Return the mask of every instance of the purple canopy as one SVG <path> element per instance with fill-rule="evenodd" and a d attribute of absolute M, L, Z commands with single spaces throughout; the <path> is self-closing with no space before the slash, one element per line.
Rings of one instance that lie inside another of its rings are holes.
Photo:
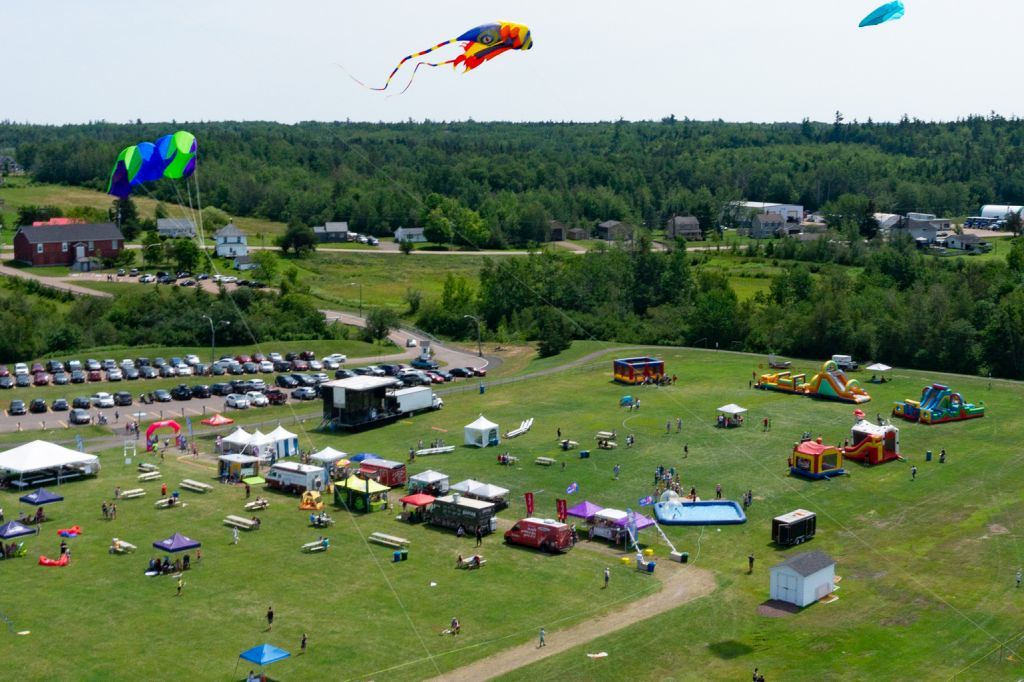
<path fill-rule="evenodd" d="M 584 519 L 588 519 L 605 508 L 585 500 L 584 501 L 568 509 L 566 513 L 569 515 Z"/>
<path fill-rule="evenodd" d="M 624 527 L 629 523 L 631 518 L 635 522 L 637 531 L 638 530 L 654 525 L 655 521 L 648 517 L 635 512 L 631 512 L 626 516 L 616 522 L 616 525 Z"/>
<path fill-rule="evenodd" d="M 201 547 L 201 543 L 185 536 L 179 533 L 176 533 L 169 538 L 152 543 L 154 547 L 160 550 L 173 553 Z"/>
<path fill-rule="evenodd" d="M 26 526 L 16 521 L 10 521 L 0 527 L 0 539 L 8 539 L 25 535 L 36 534 L 37 530 Z"/>
<path fill-rule="evenodd" d="M 63 501 L 63 496 L 48 491 L 43 488 L 39 489 L 31 493 L 21 496 L 19 500 L 26 503 L 38 506 L 56 502 Z"/>

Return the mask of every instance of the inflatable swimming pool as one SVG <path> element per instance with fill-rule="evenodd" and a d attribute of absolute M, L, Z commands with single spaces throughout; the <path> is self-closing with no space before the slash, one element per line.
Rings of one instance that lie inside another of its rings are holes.
<path fill-rule="evenodd" d="M 722 500 L 687 503 L 677 500 L 658 501 L 654 506 L 655 515 L 659 523 L 666 525 L 731 525 L 745 523 L 747 519 L 740 505 L 734 501 Z"/>

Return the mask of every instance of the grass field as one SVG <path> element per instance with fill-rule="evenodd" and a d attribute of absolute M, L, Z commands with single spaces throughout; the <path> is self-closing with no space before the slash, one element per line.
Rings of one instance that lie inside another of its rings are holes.
<path fill-rule="evenodd" d="M 470 477 L 512 489 L 512 508 L 500 514 L 507 522 L 523 516 L 522 492 L 534 491 L 539 514 L 550 515 L 569 482 L 580 484 L 569 504 L 585 499 L 623 509 L 650 492 L 655 465 L 676 466 L 705 499 L 720 482 L 728 499 L 752 488 L 755 498 L 745 526 L 665 529 L 694 566 L 715 571 L 716 593 L 509 674 L 506 679 L 739 679 L 757 665 L 772 679 L 1017 679 L 1022 673 L 1017 643 L 1001 650 L 999 644 L 1021 636 L 1013 577 L 1022 560 L 1016 532 L 1023 514 L 1020 442 L 1024 434 L 1016 416 L 1022 389 L 1015 383 L 897 371 L 893 383 L 868 387 L 874 396 L 866 411 L 887 413 L 892 400 L 919 394 L 922 384 L 943 379 L 970 401 L 988 403 L 984 419 L 936 426 L 900 425 L 906 460 L 871 469 L 852 465 L 851 476 L 823 483 L 789 478 L 784 460 L 803 430 L 835 442 L 848 436 L 853 406 L 747 389 L 760 357 L 667 349 L 660 352 L 680 384 L 662 389 L 631 389 L 609 383 L 611 355 L 550 376 L 446 396 L 446 409 L 352 436 L 308 433 L 298 424 L 302 445 L 371 452 L 402 461 L 410 444 L 440 437 L 459 444 L 462 426 L 482 413 L 505 429 L 527 417 L 537 418 L 533 431 L 502 446 L 521 458 L 519 467 L 497 467 L 494 450 L 459 449 L 451 455 L 419 459 L 409 471 L 442 470 L 455 481 Z M 328 555 L 304 556 L 297 547 L 321 534 L 307 525 L 296 498 L 274 495 L 261 530 L 233 546 L 221 518 L 242 512 L 242 490 L 219 486 L 207 497 L 183 492 L 187 508 L 157 512 L 152 506 L 159 484 L 145 484 L 147 499 L 122 502 L 118 521 L 101 521 L 99 507 L 116 486 L 136 487 L 134 466 L 124 466 L 119 447 L 101 453 L 105 468 L 98 479 L 61 486 L 68 500 L 47 509 L 56 517 L 28 542 L 30 558 L 0 563 L 5 574 L 3 616 L 31 636 L 10 639 L 6 660 L 27 678 L 132 679 L 160 670 L 195 679 L 232 679 L 237 652 L 266 640 L 295 652 L 302 632 L 310 633 L 310 651 L 269 669 L 282 679 L 422 679 L 533 639 L 542 624 L 553 642 L 562 630 L 657 588 L 650 577 L 617 565 L 615 552 L 581 547 L 564 556 L 549 557 L 501 545 L 498 536 L 484 539 L 485 569 L 465 573 L 452 568 L 455 555 L 472 553 L 472 540 L 396 521 L 387 513 L 353 517 L 339 508 Z M 826 551 L 838 560 L 839 601 L 776 620 L 756 615 L 768 592 L 768 567 L 805 548 Z M 185 596 L 176 599 L 172 579 L 142 577 L 151 542 L 178 530 L 204 542 L 202 564 L 186 575 Z M 786 551 L 770 545 L 770 518 L 800 506 L 819 513 L 819 534 L 808 546 Z M 637 446 L 582 458 L 555 448 L 555 428 L 587 447 L 598 429 L 635 433 Z M 33 557 L 57 552 L 56 528 L 81 524 L 86 534 L 72 541 L 73 563 L 64 569 L 37 567 Z M 749 407 L 751 425 L 728 431 L 713 428 L 714 408 L 728 401 Z M 391 564 L 391 551 L 362 541 L 373 530 L 410 538 L 410 561 Z M 171 461 L 162 464 L 168 484 L 212 475 L 207 462 Z M 583 357 L 601 346 L 580 342 L 565 357 L 531 362 L 524 374 Z M 136 556 L 109 556 L 105 549 L 113 535 L 140 545 Z M 456 614 L 465 631 L 457 640 L 436 635 Z M 643 398 L 640 412 L 621 411 L 617 399 L 627 392 Z M 20 506 L 14 493 L 1 492 L 0 503 L 10 518 Z M 947 448 L 949 463 L 924 462 L 924 451 Z M 57 640 L 74 643 L 75 656 L 52 657 Z M 566 466 L 538 467 L 530 463 L 539 454 L 563 460 Z M 603 566 L 612 565 L 612 589 L 598 590 Z M 664 560 L 667 549 L 652 532 L 644 538 Z M 268 634 L 263 613 L 272 604 L 279 617 Z M 590 661 L 583 653 L 607 650 L 605 661 Z M 765 415 L 773 419 L 770 433 L 754 425 Z M 754 575 L 745 575 L 749 552 L 757 556 Z M 613 464 L 622 464 L 621 480 L 612 481 Z M 683 418 L 683 434 L 674 433 L 675 417 Z M 911 483 L 909 465 L 921 468 Z"/>

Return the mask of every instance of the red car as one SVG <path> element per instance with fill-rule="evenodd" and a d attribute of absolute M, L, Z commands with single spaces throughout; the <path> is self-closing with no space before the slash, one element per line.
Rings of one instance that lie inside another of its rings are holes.
<path fill-rule="evenodd" d="M 243 363 L 253 362 L 251 356 L 244 354 L 240 354 L 235 357 L 236 362 Z"/>
<path fill-rule="evenodd" d="M 45 372 L 45 367 L 40 363 L 37 362 L 32 365 L 30 372 L 34 375 L 38 373 Z"/>
<path fill-rule="evenodd" d="M 50 381 L 50 376 L 43 372 L 38 372 L 34 374 L 33 384 L 36 386 L 45 386 L 49 385 Z"/>
<path fill-rule="evenodd" d="M 5 365 L 0 365 L 0 377 L 5 377 L 10 376 L 9 368 Z"/>
<path fill-rule="evenodd" d="M 303 351 L 299 354 L 299 358 L 307 361 L 316 359 L 316 354 L 312 351 L 307 350 Z"/>
<path fill-rule="evenodd" d="M 102 381 L 102 374 L 101 370 L 90 370 L 88 373 L 88 381 Z"/>
<path fill-rule="evenodd" d="M 487 372 L 486 368 L 471 368 L 467 367 L 467 369 L 471 371 L 474 376 L 481 377 L 487 376 Z"/>
<path fill-rule="evenodd" d="M 295 371 L 309 371 L 309 366 L 307 361 L 302 359 L 296 359 L 292 361 L 292 369 Z"/>
<path fill-rule="evenodd" d="M 261 352 L 257 352 L 252 355 L 252 361 L 257 363 L 261 363 L 267 359 L 264 354 L 260 353 Z"/>
<path fill-rule="evenodd" d="M 274 405 L 281 405 L 287 403 L 287 394 L 278 388 L 271 388 L 264 392 L 264 394 L 268 400 L 269 404 Z"/>
<path fill-rule="evenodd" d="M 445 383 L 445 379 L 440 375 L 434 372 L 427 371 L 426 373 L 433 383 L 438 384 Z"/>

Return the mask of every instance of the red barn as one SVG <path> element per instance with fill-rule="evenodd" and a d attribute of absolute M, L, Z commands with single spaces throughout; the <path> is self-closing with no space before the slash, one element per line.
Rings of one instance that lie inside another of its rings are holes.
<path fill-rule="evenodd" d="M 117 256 L 124 247 L 124 238 L 117 226 L 111 223 L 97 224 L 52 225 L 46 226 L 24 226 L 19 229 L 14 238 L 15 259 L 35 266 L 59 265 L 74 266 L 84 270 L 89 269 L 90 259 L 112 258 Z"/>

